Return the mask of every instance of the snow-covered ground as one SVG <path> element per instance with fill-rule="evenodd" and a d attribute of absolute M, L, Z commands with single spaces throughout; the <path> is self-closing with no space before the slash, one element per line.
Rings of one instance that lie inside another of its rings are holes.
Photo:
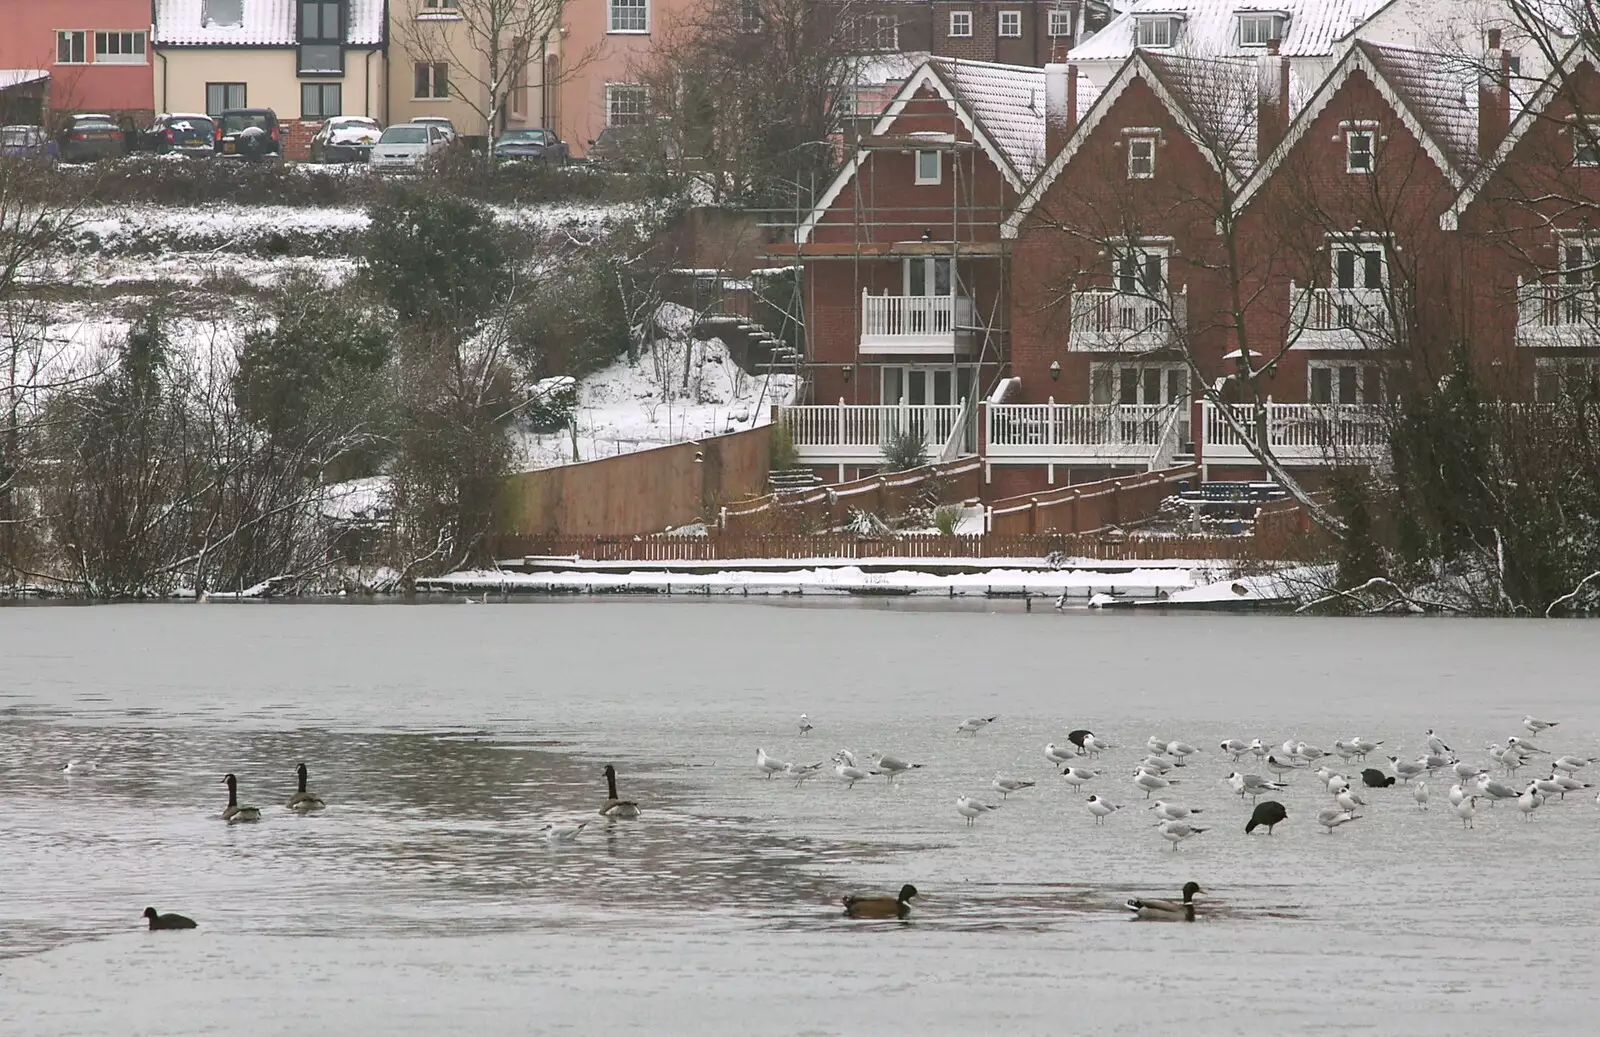
<path fill-rule="evenodd" d="M 527 434 L 522 438 L 520 461 L 524 468 L 533 469 L 596 459 L 745 429 L 769 423 L 772 405 L 792 402 L 796 379 L 791 375 L 749 376 L 732 359 L 722 339 L 691 339 L 688 309 L 670 304 L 663 306 L 657 320 L 672 336 L 660 338 L 631 359 L 625 357 L 578 382 L 574 430 Z"/>

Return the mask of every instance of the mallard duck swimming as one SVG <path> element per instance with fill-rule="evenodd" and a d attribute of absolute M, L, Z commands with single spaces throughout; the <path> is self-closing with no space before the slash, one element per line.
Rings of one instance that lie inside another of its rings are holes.
<path fill-rule="evenodd" d="M 1182 902 L 1177 902 L 1168 900 L 1131 898 L 1124 903 L 1127 909 L 1136 913 L 1139 918 L 1147 920 L 1193 921 L 1195 917 L 1194 905 L 1192 901 L 1194 894 L 1206 892 L 1197 883 L 1190 881 L 1182 888 Z"/>
<path fill-rule="evenodd" d="M 853 895 L 845 897 L 842 902 L 847 916 L 859 918 L 906 918 L 910 912 L 910 900 L 920 895 L 912 884 L 905 884 L 900 891 L 898 897 Z"/>
<path fill-rule="evenodd" d="M 296 768 L 298 785 L 298 789 L 288 800 L 286 806 L 290 809 L 303 813 L 323 809 L 326 805 L 321 798 L 307 791 L 308 769 L 302 761 Z"/>
<path fill-rule="evenodd" d="M 641 813 L 636 801 L 623 801 L 617 798 L 616 772 L 613 765 L 608 764 L 604 771 L 608 786 L 608 796 L 597 813 L 615 819 L 637 819 Z"/>
<path fill-rule="evenodd" d="M 193 929 L 197 927 L 197 923 L 188 917 L 174 913 L 161 914 L 153 907 L 147 907 L 142 914 L 148 921 L 149 930 L 164 930 Z"/>
<path fill-rule="evenodd" d="M 228 786 L 229 797 L 227 806 L 222 814 L 222 818 L 229 823 L 254 822 L 260 820 L 260 808 L 246 805 L 242 806 L 237 803 L 237 781 L 234 774 L 228 773 L 222 781 Z"/>

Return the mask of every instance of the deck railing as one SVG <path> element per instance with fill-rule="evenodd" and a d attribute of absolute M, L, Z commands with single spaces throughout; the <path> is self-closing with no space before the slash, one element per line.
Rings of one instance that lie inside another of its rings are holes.
<path fill-rule="evenodd" d="M 1168 405 L 1084 404 L 1050 403 L 1041 404 L 1000 404 L 987 407 L 987 443 L 989 456 L 1048 456 L 1072 451 L 1063 448 L 1113 447 L 1153 455 L 1161 444 L 1174 408 Z"/>
<path fill-rule="evenodd" d="M 1385 290 L 1381 288 L 1320 288 L 1291 285 L 1291 323 L 1296 345 L 1308 348 L 1347 348 L 1380 347 L 1393 343 L 1393 325 Z"/>
<path fill-rule="evenodd" d="M 873 459 L 881 457 L 883 444 L 891 436 L 911 431 L 920 435 L 930 457 L 938 457 L 961 421 L 962 405 L 848 405 L 841 400 L 838 405 L 803 405 L 778 407 L 777 420 L 784 424 L 801 461 L 828 463 L 842 457 Z"/>
<path fill-rule="evenodd" d="M 1366 459 L 1387 447 L 1387 434 L 1381 410 L 1373 406 L 1354 404 L 1297 404 L 1267 403 L 1268 446 L 1281 461 L 1300 463 Z M 1207 463 L 1230 460 L 1253 461 L 1248 440 L 1219 415 L 1216 405 L 1206 402 L 1203 409 L 1203 453 Z M 1251 409 L 1240 406 L 1237 410 L 1248 431 L 1253 432 Z"/>
<path fill-rule="evenodd" d="M 1080 290 L 1072 294 L 1069 348 L 1076 350 L 1124 350 L 1133 351 L 1164 348 L 1175 344 L 1177 333 L 1187 328 L 1186 295 L 1180 293 L 1160 297 L 1109 290 Z"/>
<path fill-rule="evenodd" d="M 1576 285 L 1534 282 L 1519 284 L 1517 342 L 1525 346 L 1594 345 L 1600 342 L 1600 285 L 1590 284 Z"/>
<path fill-rule="evenodd" d="M 872 295 L 863 289 L 861 319 L 861 346 L 864 353 L 914 346 L 921 350 L 937 349 L 954 353 L 959 342 L 971 337 L 964 331 L 973 325 L 973 299 L 962 296 L 915 295 Z"/>

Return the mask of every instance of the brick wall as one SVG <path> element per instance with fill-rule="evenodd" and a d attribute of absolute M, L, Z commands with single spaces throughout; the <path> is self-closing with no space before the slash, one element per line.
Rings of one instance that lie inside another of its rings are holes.
<path fill-rule="evenodd" d="M 282 137 L 282 153 L 285 160 L 290 161 L 303 162 L 309 160 L 311 140 L 320 130 L 323 124 L 322 120 L 294 120 L 282 119 L 279 124 Z"/>

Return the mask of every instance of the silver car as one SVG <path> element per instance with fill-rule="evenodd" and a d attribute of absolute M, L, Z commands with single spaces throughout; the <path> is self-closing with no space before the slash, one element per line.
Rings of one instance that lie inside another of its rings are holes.
<path fill-rule="evenodd" d="M 448 142 L 443 132 L 435 126 L 412 124 L 393 125 L 383 131 L 371 151 L 370 166 L 377 171 L 419 171 L 430 157 L 443 150 Z"/>

